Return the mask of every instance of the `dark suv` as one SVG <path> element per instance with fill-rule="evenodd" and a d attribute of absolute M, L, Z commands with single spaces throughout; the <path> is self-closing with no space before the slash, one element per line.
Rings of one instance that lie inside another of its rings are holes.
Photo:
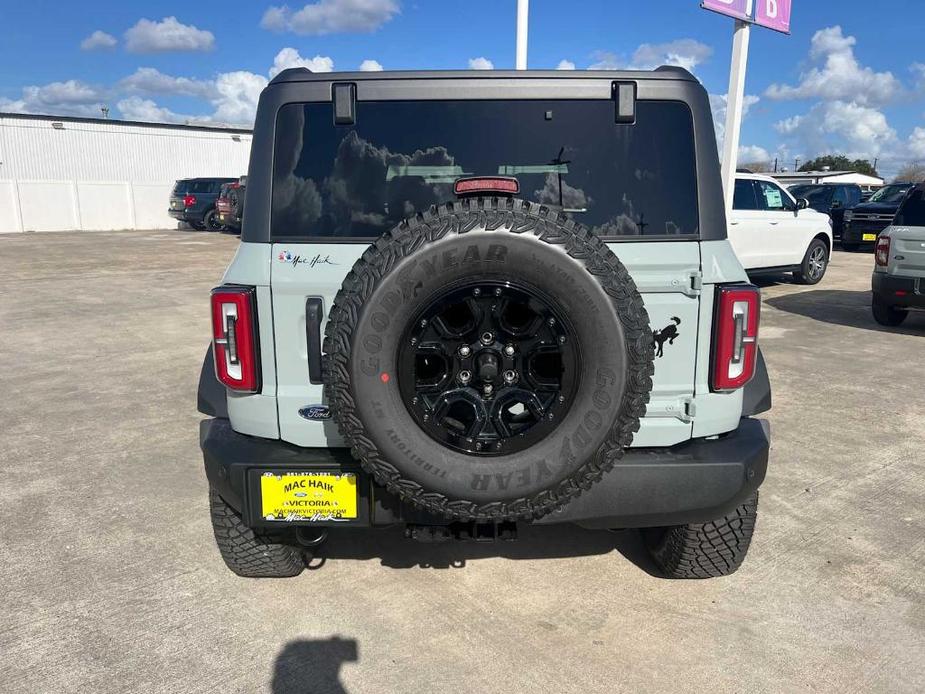
<path fill-rule="evenodd" d="M 217 218 L 215 204 L 223 184 L 236 181 L 236 178 L 193 178 L 177 180 L 170 196 L 168 214 L 179 221 L 185 222 L 194 228 L 200 230 L 219 230 L 222 226 Z"/>
<path fill-rule="evenodd" d="M 881 231 L 890 226 L 899 207 L 909 190 L 913 187 L 913 183 L 895 183 L 885 186 L 872 195 L 867 202 L 861 203 L 845 214 L 843 231 L 841 239 L 843 249 L 849 251 L 857 250 L 862 243 L 872 247 Z"/>
<path fill-rule="evenodd" d="M 835 184 L 804 184 L 793 186 L 789 190 L 796 199 L 806 199 L 810 208 L 819 212 L 829 215 L 832 221 L 832 231 L 835 239 L 841 238 L 843 229 L 845 212 L 859 204 L 862 198 L 862 189 L 856 184 L 833 183 Z"/>

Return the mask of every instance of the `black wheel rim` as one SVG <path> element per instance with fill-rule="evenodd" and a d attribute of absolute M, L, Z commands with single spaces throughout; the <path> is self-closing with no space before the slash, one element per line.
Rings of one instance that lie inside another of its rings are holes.
<path fill-rule="evenodd" d="M 539 290 L 506 281 L 478 281 L 449 287 L 430 299 L 412 322 L 403 338 L 398 357 L 398 377 L 401 396 L 412 417 L 428 435 L 449 448 L 478 456 L 494 456 L 514 453 L 534 445 L 552 431 L 567 412 L 578 387 L 580 344 L 558 304 Z"/>

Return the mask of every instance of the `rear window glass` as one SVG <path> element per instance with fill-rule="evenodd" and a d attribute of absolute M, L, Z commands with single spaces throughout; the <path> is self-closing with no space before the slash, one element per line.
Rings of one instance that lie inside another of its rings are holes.
<path fill-rule="evenodd" d="M 917 188 L 910 192 L 898 210 L 894 223 L 895 225 L 925 227 L 925 189 L 921 188 Z"/>
<path fill-rule="evenodd" d="M 213 192 L 215 183 L 211 181 L 178 181 L 175 185 L 173 195 L 201 194 Z"/>
<path fill-rule="evenodd" d="M 604 237 L 693 235 L 699 233 L 693 124 L 689 107 L 681 102 L 637 102 L 637 122 L 633 125 L 615 123 L 614 103 L 609 100 L 581 101 L 426 101 L 358 102 L 356 125 L 334 126 L 331 103 L 289 104 L 280 109 L 277 123 L 272 204 L 272 233 L 275 238 L 322 237 L 365 239 L 377 237 L 408 216 L 454 199 L 453 184 L 457 178 L 478 175 L 514 176 L 520 181 L 520 197 L 560 210 Z"/>

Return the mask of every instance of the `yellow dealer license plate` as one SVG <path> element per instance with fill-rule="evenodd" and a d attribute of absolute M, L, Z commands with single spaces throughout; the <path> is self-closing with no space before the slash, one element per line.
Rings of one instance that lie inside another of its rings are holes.
<path fill-rule="evenodd" d="M 876 241 L 877 239 L 877 234 L 870 233 L 866 233 L 862 235 L 862 240 L 865 241 Z"/>
<path fill-rule="evenodd" d="M 357 515 L 357 479 L 354 473 L 285 473 L 263 472 L 260 477 L 261 511 L 263 518 L 269 521 L 331 521 L 355 519 Z"/>

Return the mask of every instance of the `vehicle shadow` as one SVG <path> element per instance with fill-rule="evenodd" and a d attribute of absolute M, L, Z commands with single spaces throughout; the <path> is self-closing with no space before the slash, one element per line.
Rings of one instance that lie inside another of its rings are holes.
<path fill-rule="evenodd" d="M 578 557 L 608 554 L 615 550 L 637 567 L 653 576 L 661 576 L 648 553 L 640 533 L 635 530 L 610 531 L 606 530 L 589 530 L 571 525 L 538 526 L 521 524 L 518 529 L 518 539 L 513 541 L 499 540 L 492 542 L 482 542 L 451 540 L 439 543 L 424 543 L 406 538 L 401 526 L 384 529 L 353 529 L 348 532 L 331 531 L 326 542 L 315 551 L 315 555 L 308 566 L 309 570 L 320 570 L 327 560 L 364 560 L 379 559 L 382 566 L 397 569 L 437 569 L 464 568 L 468 561 L 490 558 L 502 558 L 514 560 L 529 560 Z"/>
<path fill-rule="evenodd" d="M 871 291 L 817 289 L 765 299 L 765 303 L 777 309 L 832 324 L 874 331 L 913 335 L 925 335 L 925 316 L 911 312 L 903 325 L 896 327 L 881 326 L 874 319 L 871 313 Z"/>
<path fill-rule="evenodd" d="M 287 643 L 275 659 L 271 690 L 275 694 L 345 694 L 347 691 L 340 679 L 340 668 L 343 663 L 357 662 L 359 657 L 357 640 L 345 639 L 335 635 L 327 639 L 319 640 L 295 640 Z"/>

